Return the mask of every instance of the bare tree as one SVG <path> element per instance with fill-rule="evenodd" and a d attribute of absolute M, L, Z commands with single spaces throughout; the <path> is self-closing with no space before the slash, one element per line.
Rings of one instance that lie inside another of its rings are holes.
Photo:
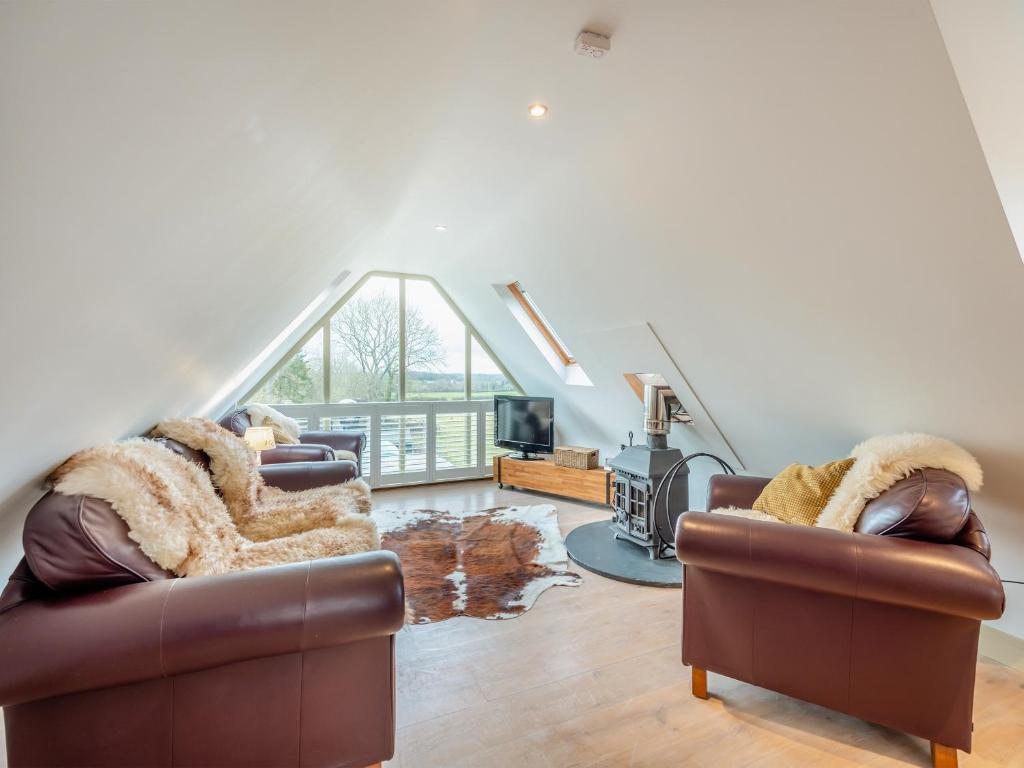
<path fill-rule="evenodd" d="M 374 296 L 353 298 L 331 320 L 332 344 L 355 364 L 360 375 L 363 393 L 370 401 L 388 401 L 396 398 L 400 365 L 400 322 L 397 298 L 382 292 Z M 416 307 L 406 307 L 406 368 L 433 369 L 445 361 L 445 352 L 437 329 L 424 319 Z"/>

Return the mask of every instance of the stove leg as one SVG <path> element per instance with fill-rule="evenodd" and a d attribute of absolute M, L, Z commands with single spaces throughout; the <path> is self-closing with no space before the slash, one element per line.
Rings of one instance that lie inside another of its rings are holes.
<path fill-rule="evenodd" d="M 692 695 L 701 699 L 709 699 L 707 688 L 707 670 L 694 666 L 691 669 L 691 687 Z"/>

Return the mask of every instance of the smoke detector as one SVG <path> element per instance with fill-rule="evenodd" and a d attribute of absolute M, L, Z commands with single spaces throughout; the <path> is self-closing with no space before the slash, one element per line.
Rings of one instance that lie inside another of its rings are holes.
<path fill-rule="evenodd" d="M 603 58 L 610 50 L 610 38 L 606 36 L 591 32 L 585 31 L 581 31 L 575 41 L 574 50 L 578 55 L 595 58 Z"/>

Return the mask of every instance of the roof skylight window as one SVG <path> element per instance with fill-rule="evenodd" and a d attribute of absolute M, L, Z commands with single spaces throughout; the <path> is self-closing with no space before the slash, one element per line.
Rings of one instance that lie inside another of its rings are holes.
<path fill-rule="evenodd" d="M 537 329 L 554 352 L 565 366 L 576 365 L 576 361 L 563 340 L 559 337 L 532 298 L 518 281 L 510 284 L 507 287 L 512 295 L 519 303 Z"/>

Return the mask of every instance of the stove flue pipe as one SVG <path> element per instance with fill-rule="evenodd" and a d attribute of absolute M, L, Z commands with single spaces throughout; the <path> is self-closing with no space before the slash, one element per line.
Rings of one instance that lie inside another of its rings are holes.
<path fill-rule="evenodd" d="M 662 388 L 651 384 L 644 384 L 644 431 L 647 436 L 647 444 L 650 449 L 667 449 L 667 436 L 671 428 L 671 417 L 669 408 Z"/>

